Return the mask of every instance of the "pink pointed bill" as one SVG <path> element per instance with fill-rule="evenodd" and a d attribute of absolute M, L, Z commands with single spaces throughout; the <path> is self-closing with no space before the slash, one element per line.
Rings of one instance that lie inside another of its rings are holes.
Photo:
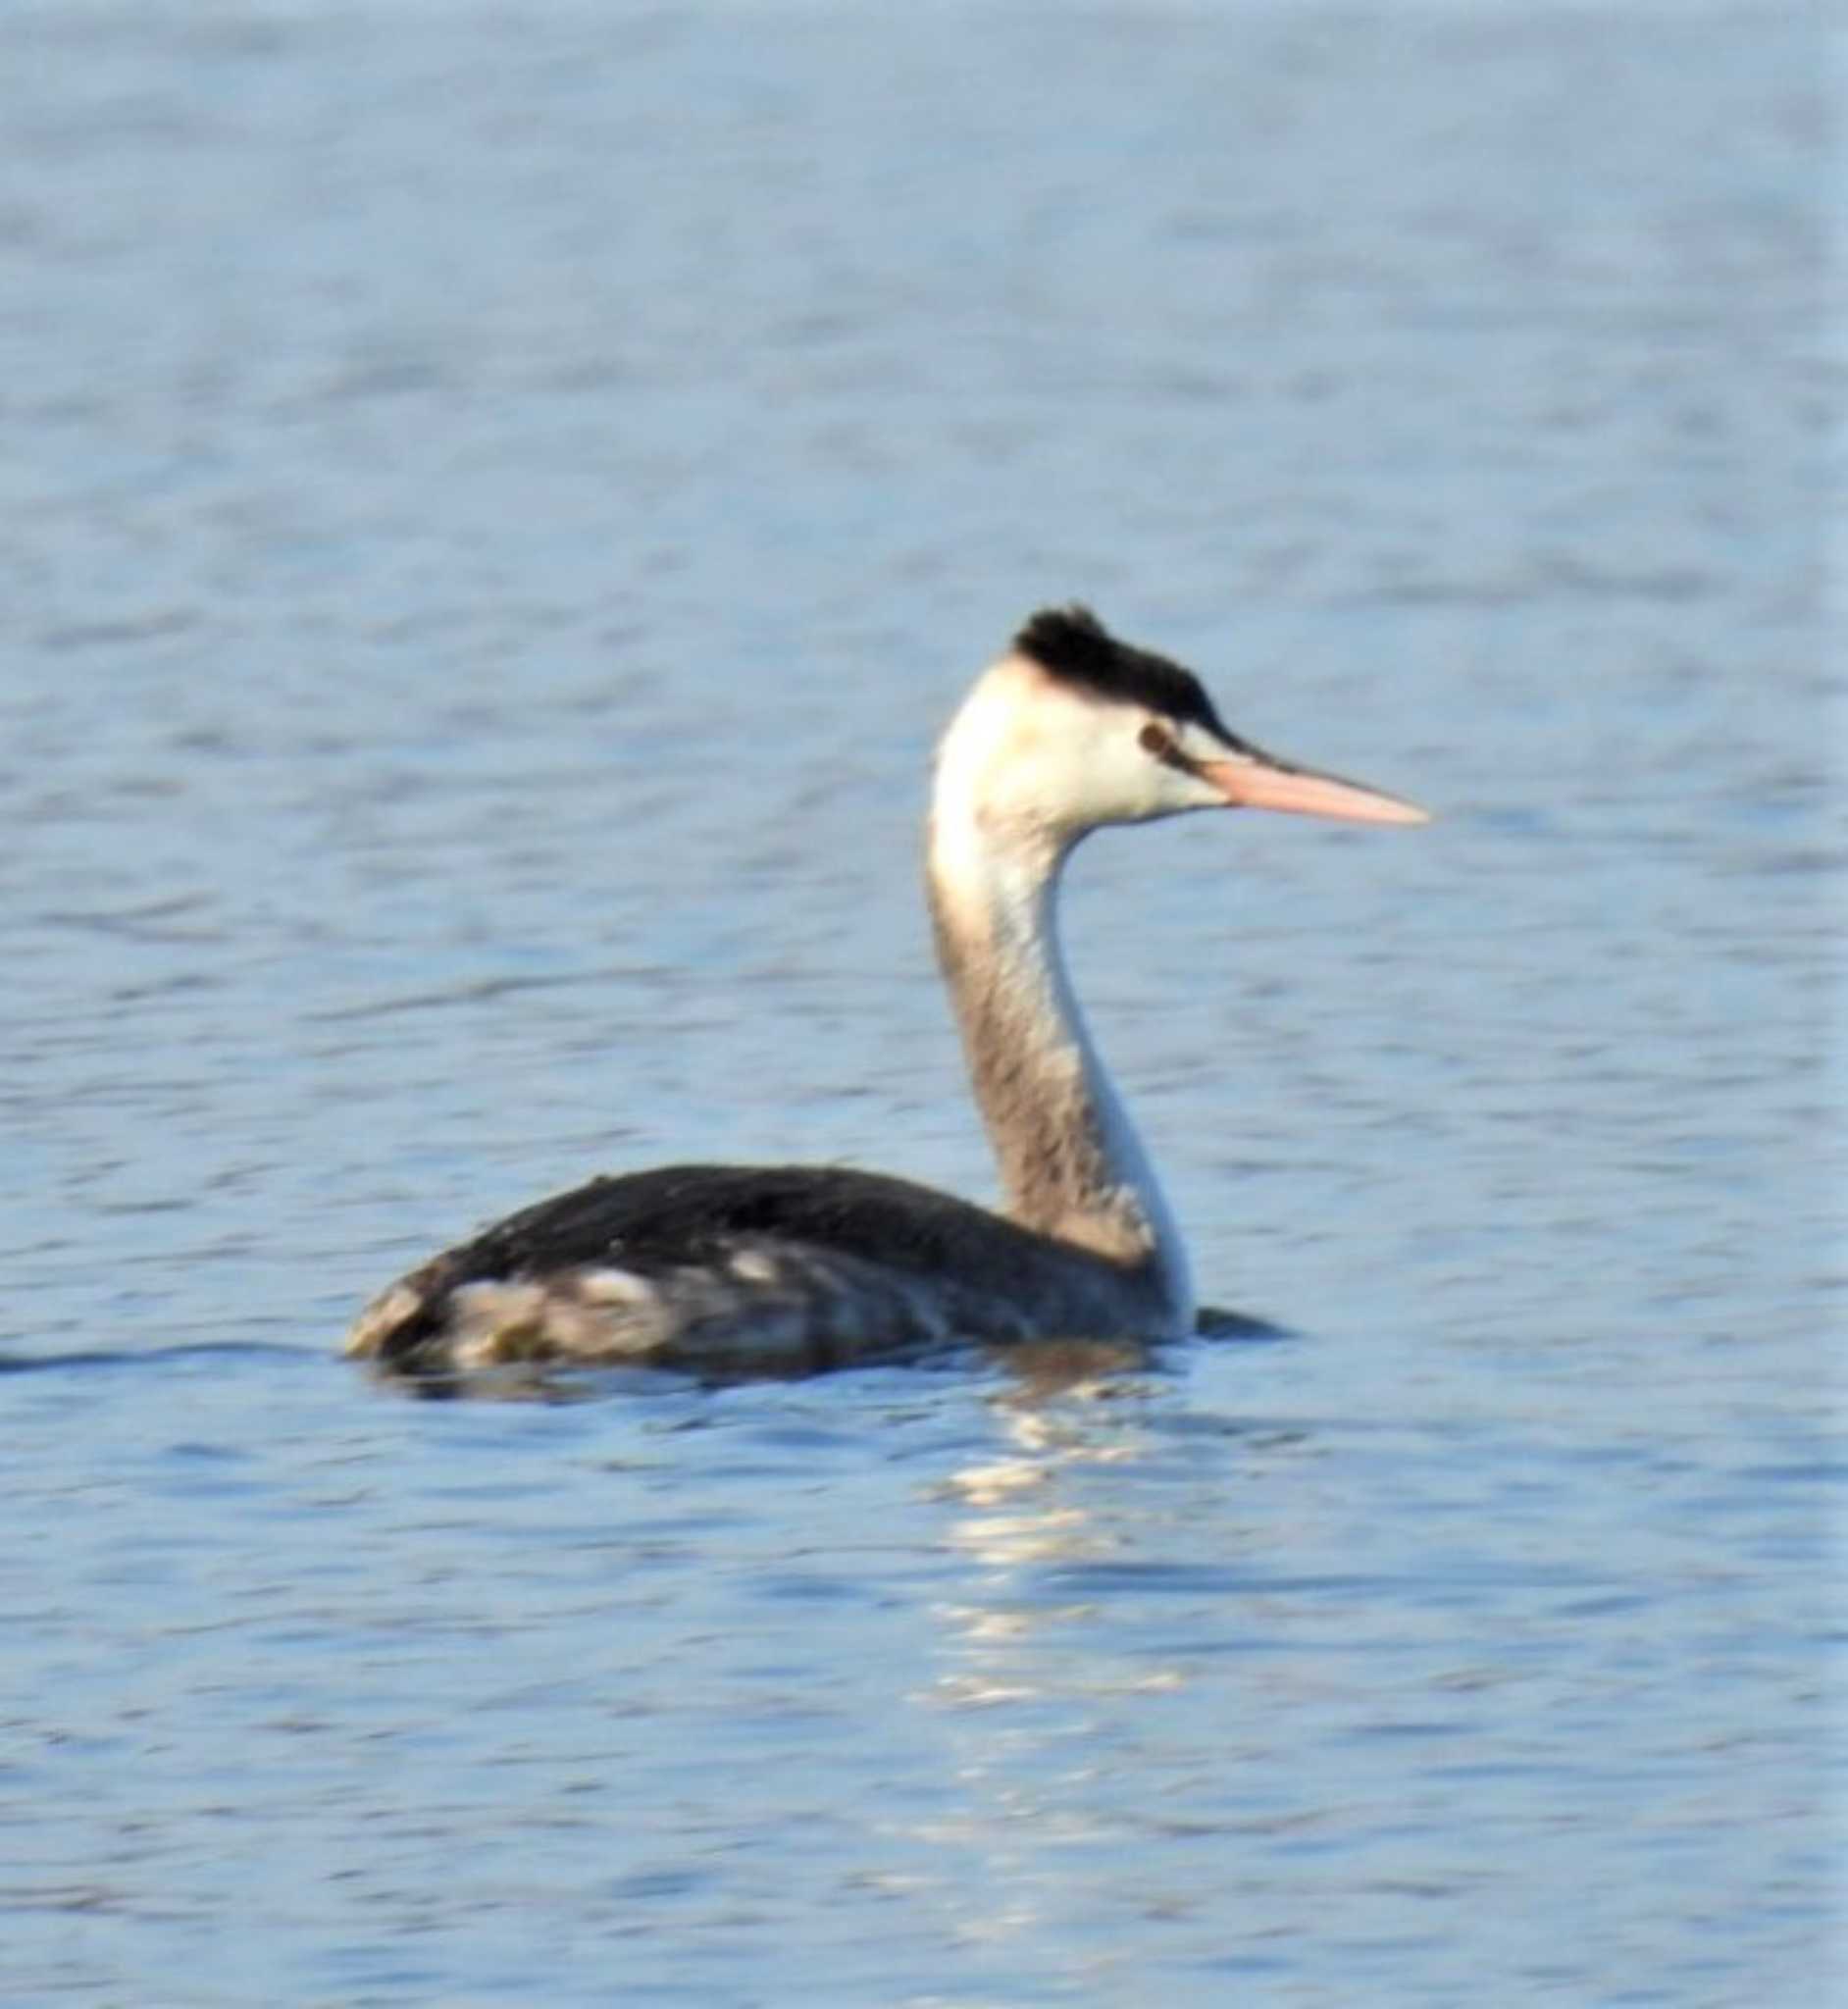
<path fill-rule="evenodd" d="M 1243 755 L 1199 763 L 1199 772 L 1221 791 L 1229 806 L 1260 808 L 1354 821 L 1386 824 L 1423 824 L 1430 820 L 1429 812 L 1393 795 L 1332 776 L 1275 761 L 1267 755 Z"/>

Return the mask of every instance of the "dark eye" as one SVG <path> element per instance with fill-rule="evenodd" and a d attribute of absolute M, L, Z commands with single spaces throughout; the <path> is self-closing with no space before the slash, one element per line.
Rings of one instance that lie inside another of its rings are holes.
<path fill-rule="evenodd" d="M 1173 750 L 1173 742 L 1169 734 L 1157 723 L 1151 721 L 1142 726 L 1138 737 L 1141 747 L 1157 758 L 1166 758 Z"/>

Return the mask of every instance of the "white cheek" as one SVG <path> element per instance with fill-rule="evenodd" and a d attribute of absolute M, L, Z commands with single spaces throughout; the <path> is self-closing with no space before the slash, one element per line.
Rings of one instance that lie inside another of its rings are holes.
<path fill-rule="evenodd" d="M 1165 814 L 1184 804 L 1176 799 L 1175 787 L 1187 778 L 1159 761 L 1141 746 L 1134 731 L 1125 731 L 1120 720 L 1109 721 L 1110 729 L 1097 733 L 1088 757 L 1087 802 L 1098 821 L 1133 821 Z"/>
<path fill-rule="evenodd" d="M 1119 731 L 1110 736 L 1106 746 L 1100 749 L 1098 767 L 1101 781 L 1122 812 L 1148 814 L 1161 806 L 1165 770 L 1141 747 L 1133 735 Z"/>
<path fill-rule="evenodd" d="M 1084 827 L 1158 813 L 1149 770 L 1160 771 L 1127 735 L 1097 706 L 1073 704 L 1063 711 L 1050 711 L 1014 740 L 995 792 L 1051 812 L 1057 822 Z"/>
<path fill-rule="evenodd" d="M 1118 719 L 1099 720 L 1099 729 L 1089 736 L 1081 757 L 1065 778 L 1086 821 L 1098 823 L 1145 821 L 1201 807 L 1216 799 L 1214 791 L 1182 768 L 1162 761 L 1140 743 L 1138 733 Z"/>

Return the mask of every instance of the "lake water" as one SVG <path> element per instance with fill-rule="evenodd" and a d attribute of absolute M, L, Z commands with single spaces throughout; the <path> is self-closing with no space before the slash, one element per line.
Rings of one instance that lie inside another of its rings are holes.
<path fill-rule="evenodd" d="M 14 7 L 0 76 L 0 929 L 6 1320 L 0 1573 L 0 1993 L 10 2005 L 1813 2005 L 1841 1990 L 1839 1199 L 1827 1053 L 1844 839 L 1827 799 L 1841 653 L 1822 617 L 1827 426 L 1842 357 L 1827 295 L 1823 15 L 1795 7 L 636 8 L 69 4 Z M 1072 597 L 1204 671 L 1236 727 L 1435 806 L 1424 832 L 1224 818 L 1098 841 L 1078 861 L 1068 926 L 1081 988 L 1190 1229 L 1205 1295 L 1286 1326 L 1272 1342 L 1184 1346 L 1142 1371 L 965 1360 L 714 1392 L 666 1388 L 561 1405 L 412 1402 L 334 1356 L 360 1299 L 479 1220 L 590 1174 L 686 1158 L 842 1159 L 990 1192 L 914 887 L 927 748 L 964 684 L 1031 606 Z"/>

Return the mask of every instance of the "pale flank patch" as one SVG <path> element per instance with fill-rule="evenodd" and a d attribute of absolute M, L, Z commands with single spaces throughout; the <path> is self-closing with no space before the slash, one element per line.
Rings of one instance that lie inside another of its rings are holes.
<path fill-rule="evenodd" d="M 404 1281 L 394 1284 L 365 1308 L 348 1333 L 343 1350 L 349 1357 L 365 1357 L 378 1353 L 388 1335 L 411 1319 L 423 1307 L 423 1296 Z"/>

